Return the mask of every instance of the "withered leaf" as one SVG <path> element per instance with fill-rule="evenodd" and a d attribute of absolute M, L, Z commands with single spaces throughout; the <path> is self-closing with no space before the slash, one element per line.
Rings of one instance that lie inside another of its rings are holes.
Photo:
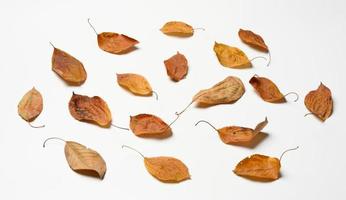
<path fill-rule="evenodd" d="M 130 128 L 135 135 L 140 137 L 155 138 L 164 138 L 168 137 L 172 135 L 172 131 L 170 127 L 170 126 L 157 116 L 149 114 L 139 114 L 135 116 L 130 116 Z"/>
<path fill-rule="evenodd" d="M 87 74 L 82 63 L 78 60 L 69 54 L 53 46 L 54 47 L 54 51 L 52 57 L 52 70 L 60 76 L 67 84 L 72 85 L 80 85 L 84 83 L 87 78 Z"/>
<path fill-rule="evenodd" d="M 18 105 L 18 114 L 26 121 L 30 122 L 34 120 L 37 116 L 39 116 L 43 109 L 43 100 L 42 96 L 39 91 L 36 90 L 34 86 L 33 88 L 24 95 L 20 101 Z"/>
<path fill-rule="evenodd" d="M 167 35 L 179 37 L 189 37 L 193 35 L 194 34 L 194 30 L 193 27 L 183 22 L 177 21 L 172 21 L 165 23 L 163 27 L 159 30 L 163 33 Z"/>
<path fill-rule="evenodd" d="M 187 166 L 180 160 L 173 157 L 164 156 L 152 157 L 147 157 L 135 149 L 131 147 L 125 145 L 121 146 L 124 148 L 125 147 L 133 150 L 140 154 L 143 157 L 145 166 L 148 172 L 154 177 L 160 181 L 161 181 L 165 183 L 178 183 L 191 178 L 190 177 L 190 176 Z"/>
<path fill-rule="evenodd" d="M 97 152 L 83 145 L 73 141 L 65 141 L 65 146 L 64 150 L 66 159 L 71 169 L 76 172 L 80 174 L 95 177 L 99 177 L 97 178 L 103 179 L 106 172 L 106 164 L 104 160 L 101 155 Z M 53 139 L 57 139 L 62 140 L 62 139 L 54 137 L 45 140 L 43 147 L 45 147 L 46 142 L 49 140 Z"/>
<path fill-rule="evenodd" d="M 330 89 L 327 87 L 322 83 L 321 82 L 317 90 L 310 91 L 306 96 L 304 102 L 307 109 L 321 120 L 324 121 L 331 116 L 331 115 L 333 111 L 333 104 L 332 95 Z"/>
<path fill-rule="evenodd" d="M 278 179 L 280 176 L 280 169 L 281 167 L 280 160 L 276 158 L 258 154 L 254 154 L 244 159 L 238 163 L 234 170 L 233 170 L 235 174 L 254 180 L 263 181 L 272 181 Z"/>
<path fill-rule="evenodd" d="M 286 102 L 285 96 L 281 93 L 277 86 L 270 80 L 268 78 L 256 76 L 253 76 L 250 80 L 249 82 L 254 88 L 263 100 L 267 102 L 275 103 L 279 103 Z"/>
<path fill-rule="evenodd" d="M 86 96 L 73 93 L 73 94 L 69 102 L 69 110 L 71 114 L 76 120 L 89 122 L 97 124 L 100 126 L 105 127 L 109 127 L 111 123 L 112 119 L 111 113 L 106 102 L 101 98 L 97 96 L 91 97 Z"/>
<path fill-rule="evenodd" d="M 252 66 L 251 62 L 243 51 L 236 47 L 232 47 L 225 44 L 215 42 L 214 47 L 214 51 L 221 65 L 225 67 L 236 68 L 249 68 Z"/>
<path fill-rule="evenodd" d="M 173 80 L 178 82 L 186 76 L 188 72 L 188 62 L 184 55 L 177 52 L 177 54 L 164 61 L 164 62 L 168 76 Z"/>
<path fill-rule="evenodd" d="M 122 74 L 117 74 L 117 81 L 119 85 L 136 95 L 145 96 L 150 96 L 154 93 L 153 92 L 152 88 L 146 78 L 141 75 L 137 74 L 129 73 L 126 73 Z"/>
<path fill-rule="evenodd" d="M 212 87 L 211 88 L 199 91 L 193 98 L 193 101 L 198 102 L 196 103 L 200 106 L 210 106 L 219 104 L 223 104 L 232 103 L 236 101 L 240 98 L 241 98 L 245 91 L 245 87 L 240 79 L 234 76 L 229 76 L 223 80 Z"/>
<path fill-rule="evenodd" d="M 290 151 L 296 150 L 300 147 L 297 146 L 297 147 L 290 149 L 285 150 L 281 155 L 279 159 L 274 157 L 270 157 L 265 155 L 255 154 L 242 160 L 238 163 L 233 171 L 236 174 L 252 180 L 259 181 L 273 181 L 279 178 L 280 178 L 280 174 L 281 162 L 282 158 L 285 154 L 286 153 Z"/>
<path fill-rule="evenodd" d="M 269 50 L 267 46 L 261 36 L 249 30 L 247 30 L 239 29 L 238 34 L 240 38 L 243 42 L 260 51 L 265 52 L 269 52 Z"/>
<path fill-rule="evenodd" d="M 129 37 L 125 35 L 112 32 L 103 32 L 97 35 L 98 45 L 101 49 L 107 52 L 114 54 L 122 54 L 132 50 L 136 44 L 140 43 L 139 42 L 133 38 Z"/>

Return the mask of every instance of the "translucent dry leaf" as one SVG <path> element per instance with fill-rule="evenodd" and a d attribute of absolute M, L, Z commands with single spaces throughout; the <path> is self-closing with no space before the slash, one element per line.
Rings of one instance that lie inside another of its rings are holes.
<path fill-rule="evenodd" d="M 232 47 L 225 44 L 215 42 L 214 47 L 214 51 L 221 65 L 225 67 L 236 68 L 250 68 L 252 65 L 250 61 L 246 55 L 243 51 L 236 47 Z"/>
<path fill-rule="evenodd" d="M 97 35 L 98 45 L 101 49 L 107 52 L 114 54 L 122 54 L 131 51 L 134 47 L 135 45 L 139 43 L 138 41 L 133 38 L 129 37 L 125 35 L 112 32 L 103 32 Z"/>
<path fill-rule="evenodd" d="M 286 102 L 285 96 L 281 93 L 277 86 L 270 80 L 268 78 L 256 76 L 254 76 L 250 79 L 249 83 L 253 86 L 256 91 L 264 101 L 274 103 L 279 103 Z"/>
<path fill-rule="evenodd" d="M 324 121 L 331 116 L 331 115 L 333 111 L 333 104 L 332 95 L 330 89 L 323 84 L 321 83 L 318 88 L 319 89 L 311 91 L 306 95 L 304 103 L 307 108 L 307 109 L 321 120 Z"/>
<path fill-rule="evenodd" d="M 54 47 L 54 51 L 52 57 L 52 70 L 60 76 L 67 84 L 72 85 L 80 85 L 84 83 L 87 78 L 87 74 L 82 63 L 78 60 L 69 54 L 59 49 Z"/>
<path fill-rule="evenodd" d="M 168 124 L 158 117 L 154 115 L 148 114 L 138 114 L 138 115 L 130 117 L 130 128 L 135 135 L 141 137 L 160 138 L 164 138 L 168 137 L 172 135 L 172 131 Z"/>
<path fill-rule="evenodd" d="M 112 118 L 111 113 L 106 102 L 101 98 L 97 96 L 91 97 L 86 96 L 73 93 L 69 103 L 69 110 L 72 116 L 76 119 L 80 121 L 84 121 L 94 123 L 99 125 L 100 126 L 105 127 L 109 127 L 111 124 Z"/>
<path fill-rule="evenodd" d="M 222 81 L 218 83 L 212 87 L 211 88 L 199 91 L 193 98 L 193 101 L 198 102 L 196 103 L 200 106 L 209 106 L 213 105 L 222 104 L 232 103 L 236 101 L 240 98 L 241 98 L 245 91 L 245 87 L 240 79 L 234 76 L 229 76 Z"/>
<path fill-rule="evenodd" d="M 190 178 L 190 175 L 188 169 L 185 164 L 181 161 L 175 158 L 171 157 L 159 156 L 161 157 L 151 157 L 149 158 L 145 157 L 144 160 L 145 166 L 148 172 L 153 176 L 159 180 L 163 182 L 168 182 L 177 183 L 186 180 Z"/>
<path fill-rule="evenodd" d="M 193 35 L 194 34 L 194 30 L 193 27 L 183 22 L 177 21 L 172 21 L 168 22 L 160 29 L 164 34 L 179 37 L 189 37 Z"/>
<path fill-rule="evenodd" d="M 184 55 L 177 52 L 177 54 L 164 61 L 164 62 L 168 76 L 174 81 L 179 81 L 185 77 L 187 75 L 188 71 L 188 62 Z"/>
<path fill-rule="evenodd" d="M 146 78 L 138 74 L 129 73 L 125 73 L 123 74 L 117 74 L 117 81 L 119 85 L 136 95 L 145 96 L 151 96 L 153 93 L 153 91 L 149 83 Z"/>
<path fill-rule="evenodd" d="M 269 52 L 269 50 L 267 46 L 261 36 L 249 30 L 247 30 L 239 29 L 238 34 L 241 40 L 245 43 L 249 45 L 254 48 L 263 52 Z"/>
<path fill-rule="evenodd" d="M 255 154 L 251 156 L 244 159 L 238 163 L 234 170 L 233 170 L 235 174 L 254 180 L 263 181 L 272 181 L 278 179 L 280 176 L 280 169 L 281 167 L 280 160 L 274 157 L 270 157 L 263 155 L 257 154 Z"/>
<path fill-rule="evenodd" d="M 37 116 L 39 116 L 43 109 L 43 100 L 42 96 L 39 91 L 37 91 L 34 87 L 24 95 L 20 101 L 18 105 L 18 114 L 26 121 L 30 122 L 34 120 Z"/>
<path fill-rule="evenodd" d="M 65 148 L 65 153 L 66 159 L 71 169 L 78 173 L 85 175 L 96 177 L 103 179 L 104 176 L 106 172 L 106 164 L 100 154 L 95 151 L 80 144 L 72 141 L 66 141 Z"/>

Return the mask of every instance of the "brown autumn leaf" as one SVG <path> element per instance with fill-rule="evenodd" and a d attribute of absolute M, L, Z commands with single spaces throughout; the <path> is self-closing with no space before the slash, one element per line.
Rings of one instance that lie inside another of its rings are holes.
<path fill-rule="evenodd" d="M 183 22 L 177 21 L 172 21 L 165 23 L 161 29 L 159 30 L 163 33 L 167 35 L 179 37 L 189 37 L 193 35 L 194 34 L 194 30 L 193 27 Z"/>
<path fill-rule="evenodd" d="M 321 82 L 317 90 L 310 91 L 306 96 L 304 101 L 305 105 L 309 111 L 323 121 L 330 117 L 333 111 L 333 104 L 332 95 L 330 89 L 327 87 L 322 83 Z"/>
<path fill-rule="evenodd" d="M 142 158 L 143 156 L 145 166 L 148 172 L 154 177 L 160 181 L 164 182 L 165 183 L 178 183 L 191 178 L 190 177 L 190 176 L 187 166 L 180 160 L 173 157 L 164 156 L 152 157 L 147 157 L 135 149 L 126 145 L 121 146 L 124 148 L 125 147 L 133 150 L 140 154 Z"/>
<path fill-rule="evenodd" d="M 168 76 L 174 81 L 178 81 L 177 82 L 184 78 L 186 76 L 188 72 L 188 62 L 184 55 L 177 52 L 177 54 L 164 61 L 164 62 Z"/>
<path fill-rule="evenodd" d="M 149 114 L 139 114 L 135 116 L 130 116 L 130 128 L 135 135 L 139 137 L 154 138 L 166 138 L 172 135 L 172 131 L 170 127 L 170 126 L 157 116 Z"/>
<path fill-rule="evenodd" d="M 200 91 L 193 97 L 193 101 L 198 102 L 196 103 L 200 106 L 210 106 L 219 104 L 223 104 L 232 103 L 236 101 L 241 98 L 245 91 L 245 87 L 240 79 L 234 76 L 229 76 L 209 89 L 205 89 Z"/>
<path fill-rule="evenodd" d="M 260 51 L 268 53 L 269 51 L 268 47 L 267 46 L 261 36 L 249 30 L 247 30 L 239 29 L 238 34 L 240 38 L 243 42 Z"/>
<path fill-rule="evenodd" d="M 39 91 L 36 90 L 34 86 L 33 88 L 24 95 L 20 101 L 18 105 L 18 113 L 25 121 L 30 122 L 34 120 L 37 116 L 39 116 L 43 109 L 43 100 L 42 96 Z"/>
<path fill-rule="evenodd" d="M 252 66 L 251 62 L 243 51 L 236 47 L 232 47 L 225 44 L 215 42 L 214 47 L 214 51 L 221 65 L 225 66 L 223 67 L 236 68 L 240 69 L 243 68 L 249 68 Z"/>
<path fill-rule="evenodd" d="M 135 45 L 139 43 L 138 41 L 133 38 L 130 37 L 125 35 L 112 32 L 103 32 L 97 35 L 98 45 L 101 49 L 107 52 L 114 54 L 122 54 L 131 51 L 134 47 Z"/>
<path fill-rule="evenodd" d="M 146 78 L 141 75 L 137 74 L 129 73 L 125 73 L 123 74 L 117 74 L 117 81 L 120 86 L 126 89 L 136 95 L 145 96 L 151 96 L 153 93 L 153 91 L 149 83 Z"/>
<path fill-rule="evenodd" d="M 277 86 L 270 80 L 264 77 L 254 76 L 250 79 L 249 83 L 254 87 L 254 88 L 263 100 L 267 102 L 274 103 L 281 103 L 286 102 L 285 96 L 281 93 Z"/>
<path fill-rule="evenodd" d="M 69 110 L 71 114 L 76 120 L 89 122 L 97 124 L 102 127 L 109 127 L 111 124 L 112 118 L 111 113 L 106 102 L 101 98 L 97 96 L 91 97 L 86 96 L 73 93 L 69 103 Z"/>
<path fill-rule="evenodd" d="M 87 74 L 83 65 L 81 62 L 69 54 L 53 46 L 54 47 L 54 51 L 52 57 L 52 70 L 60 76 L 67 84 L 72 85 L 80 85 L 84 83 L 87 78 Z"/>
<path fill-rule="evenodd" d="M 280 176 L 280 169 L 281 167 L 280 160 L 276 158 L 258 154 L 254 154 L 244 159 L 238 163 L 234 170 L 233 170 L 235 174 L 254 180 L 263 181 L 272 181 L 278 179 Z"/>
<path fill-rule="evenodd" d="M 73 141 L 66 141 L 62 139 L 54 137 L 45 140 L 43 147 L 45 147 L 47 141 L 53 139 L 57 139 L 61 140 L 65 142 L 65 146 L 64 150 L 66 159 L 71 169 L 76 172 L 80 174 L 95 177 L 99 177 L 97 178 L 103 179 L 106 172 L 106 164 L 104 160 L 101 155 L 97 152 L 83 145 Z"/>

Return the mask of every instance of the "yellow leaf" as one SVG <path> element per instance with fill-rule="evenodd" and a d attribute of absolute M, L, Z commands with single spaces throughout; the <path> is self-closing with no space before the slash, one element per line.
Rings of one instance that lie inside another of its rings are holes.
<path fill-rule="evenodd" d="M 246 55 L 243 51 L 235 47 L 232 47 L 225 44 L 215 42 L 214 47 L 214 52 L 215 52 L 220 63 L 222 65 L 225 67 L 236 68 L 250 68 L 252 65 L 250 61 Z"/>
<path fill-rule="evenodd" d="M 137 74 L 129 73 L 126 73 L 122 74 L 117 74 L 117 81 L 119 85 L 133 93 L 133 94 L 143 96 L 151 96 L 153 92 L 151 87 L 148 81 L 142 76 Z"/>
<path fill-rule="evenodd" d="M 188 37 L 192 36 L 194 32 L 193 27 L 183 22 L 177 21 L 170 21 L 172 22 L 168 22 L 160 29 L 164 34 L 173 36 L 182 37 Z"/>

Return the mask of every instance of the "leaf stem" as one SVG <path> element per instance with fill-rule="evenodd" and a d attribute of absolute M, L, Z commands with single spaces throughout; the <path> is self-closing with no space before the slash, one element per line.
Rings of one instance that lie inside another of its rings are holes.
<path fill-rule="evenodd" d="M 45 126 L 46 125 L 42 125 L 36 126 L 31 124 L 31 122 L 29 122 L 27 123 L 31 126 L 29 127 L 36 128 L 44 128 Z"/>
<path fill-rule="evenodd" d="M 90 26 L 94 31 L 97 36 L 98 34 L 96 30 L 92 24 L 91 25 L 90 18 L 87 19 L 89 20 L 87 20 Z"/>
<path fill-rule="evenodd" d="M 286 153 L 290 151 L 296 150 L 300 147 L 298 145 L 297 147 L 285 150 L 281 155 L 279 160 L 280 160 L 281 163 L 282 158 Z"/>
<path fill-rule="evenodd" d="M 134 148 L 127 145 L 122 145 L 122 148 L 124 148 L 124 147 L 132 150 L 136 152 L 143 158 L 145 158 L 145 156 L 140 152 Z"/>
<path fill-rule="evenodd" d="M 60 140 L 64 142 L 67 142 L 65 140 L 58 137 L 49 137 L 51 138 L 47 138 L 44 142 L 43 144 L 43 148 L 45 148 L 47 141 L 54 139 L 56 140 Z"/>
<path fill-rule="evenodd" d="M 157 100 L 158 100 L 158 96 L 157 92 L 153 91 L 151 92 L 155 95 L 156 99 Z"/>
<path fill-rule="evenodd" d="M 285 97 L 291 94 L 297 95 L 296 96 L 296 100 L 295 98 L 294 102 L 297 102 L 299 98 L 299 95 L 295 92 L 290 92 L 284 95 L 284 97 Z"/>
<path fill-rule="evenodd" d="M 111 125 L 111 126 L 116 128 L 129 131 L 129 128 L 122 127 L 112 124 Z"/>
<path fill-rule="evenodd" d="M 207 124 L 212 127 L 215 131 L 219 132 L 215 126 L 214 126 L 209 122 L 205 120 L 199 120 L 195 125 L 196 127 L 199 123 L 203 122 Z"/>

